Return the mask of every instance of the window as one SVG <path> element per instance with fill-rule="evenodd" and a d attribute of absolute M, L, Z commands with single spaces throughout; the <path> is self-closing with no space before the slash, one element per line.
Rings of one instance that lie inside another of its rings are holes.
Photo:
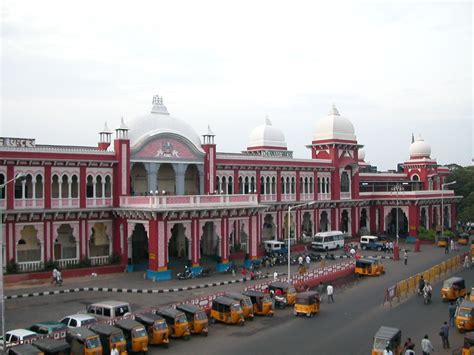
<path fill-rule="evenodd" d="M 348 172 L 344 171 L 341 176 L 341 192 L 349 192 L 350 190 L 350 184 Z"/>
<path fill-rule="evenodd" d="M 87 193 L 87 197 L 90 198 L 94 197 L 93 179 L 93 178 L 90 174 L 87 178 L 87 187 L 86 185 Z"/>
<path fill-rule="evenodd" d="M 71 319 L 69 325 L 69 326 L 73 327 L 77 327 L 77 320 L 73 319 Z"/>
<path fill-rule="evenodd" d="M 61 320 L 61 324 L 62 323 L 66 325 L 68 325 L 70 319 L 68 318 L 63 318 L 65 319 Z"/>
<path fill-rule="evenodd" d="M 103 315 L 107 317 L 111 317 L 111 310 L 108 308 L 104 308 L 103 311 Z"/>

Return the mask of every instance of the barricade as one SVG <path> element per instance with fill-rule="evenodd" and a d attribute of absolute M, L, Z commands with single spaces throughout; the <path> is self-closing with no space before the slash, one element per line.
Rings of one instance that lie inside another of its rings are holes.
<path fill-rule="evenodd" d="M 387 301 L 392 307 L 392 301 L 394 301 L 395 297 L 396 299 L 397 297 L 399 302 L 399 297 L 397 293 L 397 285 L 394 285 L 386 289 L 383 303 L 384 306 Z"/>

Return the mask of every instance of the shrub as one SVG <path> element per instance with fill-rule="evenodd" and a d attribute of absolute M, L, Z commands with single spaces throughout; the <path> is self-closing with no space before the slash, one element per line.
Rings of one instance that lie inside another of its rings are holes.
<path fill-rule="evenodd" d="M 44 268 L 46 271 L 50 271 L 56 268 L 57 269 L 59 269 L 59 265 L 57 261 L 54 261 L 51 259 L 44 264 Z"/>
<path fill-rule="evenodd" d="M 13 258 L 7 264 L 6 269 L 7 273 L 17 273 L 18 271 L 18 265 Z"/>
<path fill-rule="evenodd" d="M 89 267 L 91 266 L 91 260 L 89 258 L 85 257 L 86 258 L 81 259 L 78 264 L 79 269 L 80 268 Z"/>
<path fill-rule="evenodd" d="M 120 264 L 121 260 L 121 255 L 119 253 L 115 252 L 113 252 L 109 257 L 109 263 L 112 264 Z"/>
<path fill-rule="evenodd" d="M 455 235 L 452 231 L 448 230 L 445 230 L 443 233 L 445 234 L 443 235 L 451 238 L 455 237 Z"/>
<path fill-rule="evenodd" d="M 423 227 L 421 225 L 418 229 L 418 238 L 421 240 L 427 240 L 434 241 L 435 239 L 436 232 L 434 230 L 430 229 L 431 230 L 427 230 Z"/>

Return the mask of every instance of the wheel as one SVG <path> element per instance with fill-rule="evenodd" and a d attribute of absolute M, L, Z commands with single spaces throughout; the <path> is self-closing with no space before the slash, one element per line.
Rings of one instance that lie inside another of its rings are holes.
<path fill-rule="evenodd" d="M 272 317 L 274 316 L 274 313 L 270 313 L 269 316 Z"/>
<path fill-rule="evenodd" d="M 186 341 L 189 341 L 191 339 L 190 335 L 188 335 L 184 337 L 185 342 Z"/>
<path fill-rule="evenodd" d="M 381 247 L 378 247 L 377 250 L 378 251 L 380 252 L 382 249 Z"/>
<path fill-rule="evenodd" d="M 311 313 L 306 313 L 306 315 L 309 319 L 311 317 Z"/>
<path fill-rule="evenodd" d="M 216 323 L 216 319 L 213 317 L 212 316 L 210 320 L 212 324 L 215 324 Z"/>
<path fill-rule="evenodd" d="M 202 333 L 204 337 L 207 337 L 208 336 L 208 332 L 203 332 L 205 333 Z"/>

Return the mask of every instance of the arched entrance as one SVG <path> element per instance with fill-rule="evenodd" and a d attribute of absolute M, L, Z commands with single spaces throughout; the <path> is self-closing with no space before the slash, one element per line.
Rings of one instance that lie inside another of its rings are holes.
<path fill-rule="evenodd" d="M 275 230 L 275 225 L 273 217 L 274 216 L 270 214 L 266 214 L 264 218 L 264 221 L 262 229 L 262 241 L 276 239 Z"/>
<path fill-rule="evenodd" d="M 369 233 L 368 219 L 367 210 L 366 208 L 362 208 L 360 214 L 359 229 L 359 233 L 361 236 L 364 235 L 368 235 Z"/>
<path fill-rule="evenodd" d="M 426 208 L 422 207 L 424 208 L 421 208 L 420 223 L 420 225 L 426 229 L 428 229 L 428 225 L 427 214 Z"/>
<path fill-rule="evenodd" d="M 142 223 L 136 223 L 131 238 L 131 253 L 128 254 L 131 255 L 131 262 L 134 266 L 134 271 L 141 270 L 145 270 L 148 268 L 149 252 L 148 238 L 146 229 Z"/>
<path fill-rule="evenodd" d="M 185 194 L 188 195 L 199 195 L 200 193 L 200 185 L 199 172 L 197 166 L 194 164 L 192 164 L 187 167 L 185 174 Z"/>
<path fill-rule="evenodd" d="M 396 236 L 397 234 L 396 226 L 397 222 L 397 209 L 393 207 L 386 217 L 385 221 L 386 223 L 386 233 L 391 236 Z M 398 230 L 399 228 L 398 235 L 400 236 L 404 236 L 408 234 L 408 221 L 406 216 L 404 212 L 401 208 L 398 208 Z"/>
<path fill-rule="evenodd" d="M 320 215 L 319 230 L 321 232 L 325 232 L 329 230 L 330 223 L 329 220 L 327 211 L 322 211 Z"/>
<path fill-rule="evenodd" d="M 54 242 L 54 260 L 69 259 L 77 259 L 78 255 L 77 251 L 78 251 L 76 239 L 74 237 L 73 232 L 73 228 L 68 224 L 61 224 L 57 231 L 58 234 L 56 239 Z"/>
<path fill-rule="evenodd" d="M 176 194 L 176 183 L 175 172 L 172 165 L 168 163 L 164 163 L 166 164 L 161 164 L 157 174 L 157 187 L 159 192 L 162 193 L 174 195 Z"/>
<path fill-rule="evenodd" d="M 204 258 L 209 260 L 206 261 L 216 261 L 219 257 L 221 253 L 220 248 L 220 238 L 217 234 L 215 230 L 215 226 L 214 222 L 206 222 L 202 228 L 202 233 L 200 243 L 200 250 L 201 262 L 205 262 Z"/>
<path fill-rule="evenodd" d="M 350 231 L 350 218 L 349 211 L 347 210 L 343 210 L 341 216 L 341 231 L 349 235 L 351 234 Z"/>
<path fill-rule="evenodd" d="M 433 207 L 433 215 L 432 228 L 438 231 L 439 219 L 438 207 L 434 206 L 436 207 Z"/>
<path fill-rule="evenodd" d="M 143 163 L 134 163 L 131 169 L 130 175 L 131 183 L 131 195 L 145 195 L 149 193 L 148 182 L 148 174 L 146 169 Z"/>
<path fill-rule="evenodd" d="M 17 257 L 15 261 L 19 263 L 26 262 L 42 261 L 42 250 L 41 243 L 37 236 L 38 232 L 33 225 L 29 225 L 24 227 L 21 231 L 21 236 L 17 244 L 16 251 Z"/>
<path fill-rule="evenodd" d="M 171 258 L 178 259 L 182 261 L 184 260 L 186 261 L 190 259 L 189 242 L 185 235 L 185 226 L 181 223 L 176 223 L 171 229 L 171 235 L 168 246 L 168 254 L 171 264 Z"/>
<path fill-rule="evenodd" d="M 443 225 L 445 229 L 449 229 L 451 224 L 450 221 L 450 210 L 449 206 L 444 206 L 443 217 Z"/>
<path fill-rule="evenodd" d="M 301 229 L 303 238 L 304 237 L 312 237 L 313 235 L 313 225 L 310 212 L 304 212 L 302 219 L 302 224 Z"/>

